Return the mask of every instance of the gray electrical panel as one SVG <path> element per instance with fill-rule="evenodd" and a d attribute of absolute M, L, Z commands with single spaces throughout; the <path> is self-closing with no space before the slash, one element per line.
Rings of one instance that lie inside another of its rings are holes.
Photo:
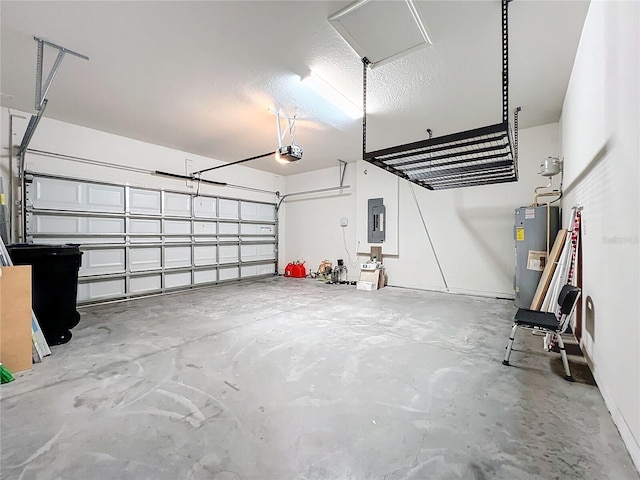
<path fill-rule="evenodd" d="M 540 207 L 522 207 L 515 210 L 514 238 L 515 242 L 515 305 L 519 308 L 529 308 L 532 301 L 547 260 L 547 230 L 548 228 L 549 250 L 553 244 L 560 227 L 560 208 L 556 207 L 538 206 Z"/>
<path fill-rule="evenodd" d="M 383 243 L 385 239 L 385 207 L 383 203 L 383 198 L 368 199 L 368 243 Z"/>

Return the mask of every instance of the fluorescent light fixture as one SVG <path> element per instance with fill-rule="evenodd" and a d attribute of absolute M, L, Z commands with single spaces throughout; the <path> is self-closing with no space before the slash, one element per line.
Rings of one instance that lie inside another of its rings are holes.
<path fill-rule="evenodd" d="M 311 70 L 310 74 L 302 79 L 302 83 L 310 88 L 336 107 L 354 119 L 362 118 L 363 114 L 362 108 L 359 107 L 351 101 L 316 73 Z"/>

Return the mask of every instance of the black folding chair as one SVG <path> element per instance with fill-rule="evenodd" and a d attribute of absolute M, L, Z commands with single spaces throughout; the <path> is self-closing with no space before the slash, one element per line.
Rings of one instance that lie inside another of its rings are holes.
<path fill-rule="evenodd" d="M 537 311 L 525 309 L 518 309 L 514 319 L 513 326 L 507 347 L 503 365 L 510 366 L 509 360 L 515 336 L 518 328 L 523 328 L 541 331 L 551 334 L 556 334 L 565 372 L 565 380 L 573 382 L 566 354 L 564 343 L 561 336 L 567 329 L 572 314 L 577 304 L 581 292 L 580 288 L 570 285 L 565 285 L 562 289 L 558 298 L 558 304 L 560 307 L 560 319 L 553 313 Z"/>

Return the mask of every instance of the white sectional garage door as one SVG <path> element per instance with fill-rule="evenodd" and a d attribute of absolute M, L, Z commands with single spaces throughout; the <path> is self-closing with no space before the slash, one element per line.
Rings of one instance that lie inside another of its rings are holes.
<path fill-rule="evenodd" d="M 228 198 L 198 195 L 147 188 L 111 184 L 29 173 L 27 177 L 27 240 L 34 243 L 63 244 L 67 243 L 80 244 L 83 256 L 79 274 L 78 303 L 87 303 L 131 297 L 258 276 L 275 275 L 277 231 L 275 204 Z"/>

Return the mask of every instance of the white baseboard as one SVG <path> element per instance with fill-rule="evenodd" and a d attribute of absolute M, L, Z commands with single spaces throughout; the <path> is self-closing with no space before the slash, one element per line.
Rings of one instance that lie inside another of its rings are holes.
<path fill-rule="evenodd" d="M 640 474 L 640 443 L 635 437 L 629 426 L 625 420 L 617 405 L 605 384 L 600 377 L 598 371 L 595 367 L 591 359 L 586 353 L 581 340 L 581 348 L 584 352 L 584 356 L 605 402 L 606 406 L 611 414 L 614 423 L 618 429 L 622 439 L 631 457 L 636 469 Z"/>

